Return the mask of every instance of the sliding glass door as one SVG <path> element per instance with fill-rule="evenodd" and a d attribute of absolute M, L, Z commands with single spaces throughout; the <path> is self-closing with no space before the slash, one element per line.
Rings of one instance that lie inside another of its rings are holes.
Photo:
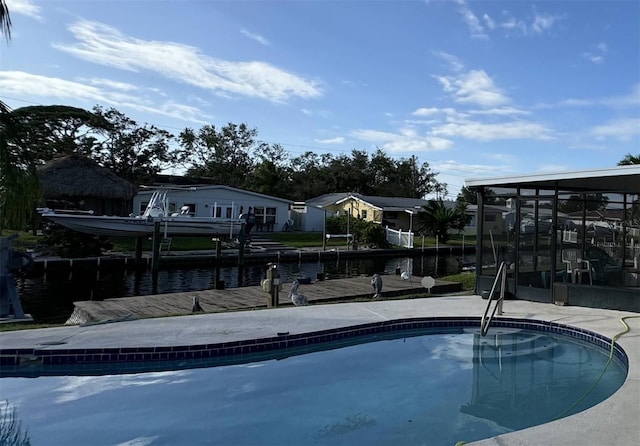
<path fill-rule="evenodd" d="M 551 291 L 555 269 L 552 265 L 552 254 L 555 247 L 555 232 L 553 222 L 553 199 L 549 197 L 544 198 L 534 197 L 518 198 L 517 215 L 517 233 L 518 241 L 516 273 L 517 296 L 527 299 L 546 302 L 551 302 Z M 549 289 L 549 294 L 541 294 L 539 289 Z"/>

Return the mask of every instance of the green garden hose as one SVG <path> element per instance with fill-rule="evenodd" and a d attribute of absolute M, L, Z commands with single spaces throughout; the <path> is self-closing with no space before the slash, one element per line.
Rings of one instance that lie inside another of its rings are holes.
<path fill-rule="evenodd" d="M 599 376 L 586 392 L 583 395 L 564 411 L 550 421 L 554 421 L 563 417 L 583 400 L 587 397 L 590 392 L 594 389 L 605 373 L 608 367 L 613 360 L 615 344 L 617 340 L 625 334 L 630 331 L 630 328 L 626 321 L 627 319 L 640 318 L 639 314 L 634 316 L 626 316 L 621 318 L 620 321 L 625 327 L 622 331 L 613 336 L 611 343 L 608 360 Z M 457 441 L 454 446 L 461 446 L 467 443 L 464 441 Z"/>
<path fill-rule="evenodd" d="M 586 392 L 564 411 L 552 419 L 551 421 L 554 421 L 563 417 L 571 410 L 587 397 L 593 390 L 599 382 L 605 373 L 613 359 L 614 351 L 615 344 L 618 339 L 625 334 L 631 330 L 625 319 L 640 318 L 640 314 L 636 316 L 626 316 L 621 318 L 620 321 L 625 327 L 622 331 L 613 336 L 610 349 L 608 360 L 599 376 L 598 377 Z"/>

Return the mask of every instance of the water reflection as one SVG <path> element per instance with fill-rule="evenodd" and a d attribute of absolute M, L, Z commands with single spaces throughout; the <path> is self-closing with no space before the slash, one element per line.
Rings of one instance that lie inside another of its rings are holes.
<path fill-rule="evenodd" d="M 17 407 L 7 400 L 4 401 L 0 403 L 0 444 L 4 446 L 27 446 L 31 444 L 30 438 L 27 430 L 22 427 L 22 422 L 18 415 Z"/>
<path fill-rule="evenodd" d="M 175 268 L 159 270 L 156 278 L 150 271 L 142 271 L 115 269 L 78 271 L 71 273 L 64 271 L 50 271 L 43 275 L 17 277 L 17 287 L 25 312 L 31 314 L 36 321 L 57 323 L 65 322 L 73 310 L 73 302 L 84 300 L 101 300 L 110 298 L 214 289 L 218 283 L 227 288 L 235 288 L 241 286 L 258 286 L 265 275 L 265 264 L 250 264 L 239 270 L 237 266 Z M 315 279 L 321 273 L 326 280 L 364 275 L 369 277 L 375 273 L 390 274 L 408 271 L 415 277 L 431 276 L 436 277 L 460 273 L 463 261 L 458 255 L 386 258 L 342 259 L 327 261 L 280 263 L 279 268 L 283 282 L 292 282 L 295 278 L 308 277 Z"/>

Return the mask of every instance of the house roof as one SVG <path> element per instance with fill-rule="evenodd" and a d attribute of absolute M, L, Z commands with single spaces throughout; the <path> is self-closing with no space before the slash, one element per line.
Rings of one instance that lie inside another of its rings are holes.
<path fill-rule="evenodd" d="M 608 168 L 588 170 L 559 172 L 555 173 L 474 179 L 465 180 L 466 186 L 471 189 L 476 189 L 484 187 L 523 188 L 537 188 L 553 190 L 557 187 L 559 191 L 582 192 L 640 193 L 640 165 L 632 165 L 628 166 L 618 166 L 614 168 Z"/>
<path fill-rule="evenodd" d="M 378 209 L 388 211 L 399 211 L 415 209 L 418 210 L 427 204 L 428 204 L 428 200 L 418 199 L 412 198 L 392 197 L 367 196 L 356 194 L 352 194 L 336 202 L 335 204 L 340 204 L 351 199 L 366 203 L 367 204 Z"/>
<path fill-rule="evenodd" d="M 356 193 L 334 193 L 330 194 L 326 194 L 309 200 L 305 203 L 310 206 L 316 206 L 324 207 L 332 205 L 340 204 L 350 199 L 354 199 L 358 201 L 363 202 L 375 208 L 386 211 L 420 210 L 424 206 L 428 204 L 429 200 L 415 198 L 397 197 L 371 196 L 363 195 Z M 444 201 L 446 208 L 454 208 L 456 204 L 451 201 Z"/>
<path fill-rule="evenodd" d="M 73 154 L 51 160 L 38 168 L 38 173 L 45 198 L 62 198 L 67 197 L 116 199 L 129 200 L 135 195 L 136 189 L 134 185 L 115 174 L 110 170 L 99 165 L 95 161 L 83 156 Z"/>
<path fill-rule="evenodd" d="M 142 188 L 138 193 L 141 194 L 151 194 L 153 190 L 165 188 L 176 191 L 187 191 L 204 190 L 211 191 L 222 190 L 231 191 L 264 199 L 275 201 L 279 201 L 283 203 L 292 204 L 292 200 L 285 199 L 268 195 L 246 190 L 224 185 L 195 184 L 191 185 L 162 184 L 156 185 Z"/>
<path fill-rule="evenodd" d="M 330 193 L 326 194 L 306 200 L 305 203 L 307 206 L 316 207 L 325 207 L 334 204 L 339 201 L 352 194 L 350 193 Z"/>

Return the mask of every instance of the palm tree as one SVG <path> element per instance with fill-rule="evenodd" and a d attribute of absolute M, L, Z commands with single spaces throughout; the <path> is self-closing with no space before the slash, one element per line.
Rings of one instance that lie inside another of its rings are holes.
<path fill-rule="evenodd" d="M 632 155 L 630 153 L 626 155 L 624 159 L 619 162 L 618 161 L 618 165 L 636 165 L 640 164 L 640 153 L 636 156 Z"/>
<path fill-rule="evenodd" d="M 8 9 L 6 5 L 5 0 L 0 0 L 0 29 L 1 33 L 5 35 L 9 40 L 11 31 L 11 22 Z"/>
<path fill-rule="evenodd" d="M 19 131 L 19 126 L 12 114 L 11 110 L 4 102 L 0 101 L 0 234 L 5 227 L 13 229 L 23 229 L 34 210 L 25 210 L 25 203 L 31 203 L 39 194 L 39 182 L 34 165 L 25 165 L 16 152 L 12 150 L 10 141 Z M 5 0 L 0 0 L 0 32 L 9 40 L 11 36 L 11 21 Z"/>
<path fill-rule="evenodd" d="M 448 230 L 453 229 L 462 230 L 469 220 L 465 212 L 466 205 L 463 203 L 458 203 L 455 208 L 447 208 L 441 198 L 436 200 L 429 200 L 428 202 L 416 216 L 417 227 L 420 232 L 438 237 L 438 240 L 443 243 L 447 242 L 449 237 Z"/>
<path fill-rule="evenodd" d="M 4 35 L 8 41 L 11 37 L 11 21 L 8 9 L 5 0 L 0 0 L 0 33 Z M 0 101 L 0 113 L 8 112 L 9 109 L 4 102 Z"/>

